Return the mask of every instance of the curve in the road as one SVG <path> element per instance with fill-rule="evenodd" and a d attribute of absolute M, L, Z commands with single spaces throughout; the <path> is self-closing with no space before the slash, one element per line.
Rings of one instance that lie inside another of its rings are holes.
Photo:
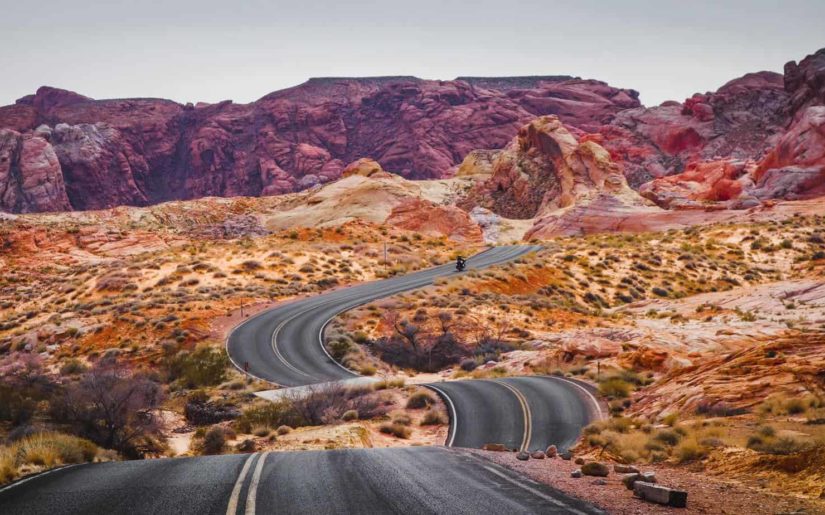
<path fill-rule="evenodd" d="M 331 358 L 323 347 L 323 330 L 332 318 L 342 312 L 374 300 L 432 284 L 436 278 L 456 274 L 453 265 L 449 264 L 395 278 L 363 284 L 288 303 L 256 315 L 235 328 L 227 340 L 227 350 L 234 364 L 252 376 L 286 387 L 305 386 L 360 377 Z M 598 403 L 586 388 L 569 380 L 553 377 L 514 377 L 505 379 L 452 381 L 426 385 L 443 397 L 449 408 L 451 425 L 446 445 L 461 447 L 479 447 L 487 443 L 500 443 L 510 448 L 524 450 L 544 449 L 552 443 L 564 450 L 575 441 L 581 428 L 600 415 Z M 520 245 L 493 248 L 467 259 L 468 269 L 479 269 L 506 262 L 539 249 L 535 246 Z"/>
<path fill-rule="evenodd" d="M 233 330 L 227 340 L 227 352 L 236 367 L 257 378 L 285 387 L 302 386 L 357 377 L 355 373 L 344 368 L 327 354 L 322 344 L 321 335 L 326 323 L 340 313 L 377 299 L 433 284 L 434 279 L 457 274 L 452 263 L 398 277 L 367 283 L 288 303 L 263 312 L 247 320 Z M 467 270 L 480 269 L 506 262 L 539 249 L 535 246 L 520 245 L 515 246 L 494 247 L 467 259 Z"/>

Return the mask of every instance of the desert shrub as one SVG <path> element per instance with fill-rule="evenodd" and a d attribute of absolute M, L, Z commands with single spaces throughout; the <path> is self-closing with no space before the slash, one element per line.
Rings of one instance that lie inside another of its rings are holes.
<path fill-rule="evenodd" d="M 353 349 L 351 342 L 345 338 L 338 338 L 330 343 L 328 347 L 331 356 L 337 361 L 342 361 Z"/>
<path fill-rule="evenodd" d="M 392 379 L 387 379 L 379 381 L 373 384 L 373 390 L 377 391 L 382 390 L 397 388 L 402 388 L 405 383 L 405 378 L 394 378 Z"/>
<path fill-rule="evenodd" d="M 224 381 L 229 363 L 226 353 L 221 349 L 206 346 L 202 346 L 191 352 L 181 351 L 171 360 L 168 366 L 170 378 L 181 382 L 186 386 L 191 388 L 217 385 Z"/>
<path fill-rule="evenodd" d="M 787 400 L 784 405 L 785 411 L 790 415 L 801 414 L 806 412 L 808 408 L 807 403 L 802 399 L 797 398 L 793 398 Z"/>
<path fill-rule="evenodd" d="M 653 438 L 656 441 L 670 446 L 674 446 L 678 444 L 681 439 L 681 435 L 675 431 L 671 430 L 662 430 L 655 434 Z"/>
<path fill-rule="evenodd" d="M 435 404 L 435 400 L 432 395 L 426 392 L 421 391 L 415 393 L 411 395 L 407 402 L 406 407 L 409 409 L 420 409 L 428 407 Z"/>
<path fill-rule="evenodd" d="M 299 427 L 308 424 L 299 413 L 295 410 L 290 402 L 286 400 L 281 400 L 275 402 L 265 401 L 261 401 L 244 410 L 240 417 L 236 420 L 236 427 L 243 432 L 249 432 L 255 427 L 277 428 L 285 426 Z"/>
<path fill-rule="evenodd" d="M 146 453 L 159 451 L 158 439 L 162 438 L 162 424 L 155 412 L 165 398 L 160 385 L 144 375 L 116 365 L 107 363 L 98 363 L 95 367 L 67 386 L 64 393 L 52 405 L 52 415 L 55 420 L 67 424 L 77 434 L 103 447 L 116 450 L 128 457 L 143 457 Z"/>
<path fill-rule="evenodd" d="M 436 410 L 432 409 L 429 409 L 422 418 L 421 424 L 422 426 L 435 425 L 442 425 L 447 423 L 447 421 L 443 415 Z"/>
<path fill-rule="evenodd" d="M 88 369 L 83 363 L 76 359 L 71 359 L 64 363 L 61 367 L 59 371 L 62 376 L 76 375 L 84 372 Z"/>
<path fill-rule="evenodd" d="M 291 432 L 293 428 L 287 425 L 282 425 L 277 428 L 277 434 L 282 436 L 287 434 Z"/>
<path fill-rule="evenodd" d="M 601 382 L 598 387 L 601 394 L 608 397 L 616 397 L 623 398 L 628 396 L 632 390 L 632 385 L 623 379 L 616 377 L 609 378 Z"/>
<path fill-rule="evenodd" d="M 620 433 L 628 433 L 635 424 L 635 422 L 632 418 L 624 417 L 612 417 L 607 422 L 607 428 L 613 431 Z"/>
<path fill-rule="evenodd" d="M 401 439 L 408 439 L 412 432 L 410 428 L 404 425 L 396 423 L 384 423 L 379 428 L 380 433 L 389 434 Z"/>
<path fill-rule="evenodd" d="M 392 421 L 393 423 L 402 425 L 407 426 L 411 425 L 412 421 L 410 417 L 408 415 L 404 414 L 399 414 L 394 417 Z"/>
<path fill-rule="evenodd" d="M 70 464 L 89 462 L 95 459 L 99 451 L 98 447 L 89 441 L 75 436 L 51 432 L 30 435 L 6 446 L 0 446 L 0 483 L 11 481 L 18 476 L 21 468 L 27 465 L 33 465 L 47 467 Z"/>
<path fill-rule="evenodd" d="M 777 455 L 787 455 L 799 453 L 808 449 L 810 445 L 791 437 L 783 437 L 775 438 L 771 437 L 765 438 L 758 435 L 752 435 L 748 440 L 747 447 L 758 452 L 763 453 Z"/>
<path fill-rule="evenodd" d="M 304 425 L 318 425 L 334 423 L 340 419 L 346 411 L 355 410 L 361 419 L 366 420 L 387 414 L 386 403 L 383 402 L 379 392 L 374 392 L 368 388 L 349 388 L 337 383 L 318 385 L 310 387 L 305 391 L 288 398 L 287 401 L 305 423 Z"/>
<path fill-rule="evenodd" d="M 682 463 L 699 460 L 707 456 L 708 452 L 707 448 L 695 441 L 691 440 L 687 440 L 680 443 L 676 448 L 674 453 L 676 458 L 679 463 Z"/>
<path fill-rule="evenodd" d="M 226 435 L 223 428 L 219 426 L 212 426 L 205 434 L 199 450 L 202 454 L 209 455 L 219 454 L 224 451 L 226 444 Z"/>
<path fill-rule="evenodd" d="M 760 436 L 766 437 L 770 437 L 775 436 L 775 430 L 773 427 L 769 426 L 762 426 L 758 428 L 758 432 Z"/>
<path fill-rule="evenodd" d="M 56 397 L 57 385 L 50 379 L 37 355 L 20 352 L 13 352 L 3 358 L 0 362 L 0 413 L 0 421 L 10 422 L 15 427 L 26 423 L 31 420 L 38 410 L 38 403 L 49 400 Z"/>
<path fill-rule="evenodd" d="M 704 415 L 712 417 L 727 417 L 736 416 L 747 413 L 747 409 L 734 407 L 724 401 L 716 402 L 708 400 L 702 400 L 697 406 L 696 413 L 700 415 Z"/>
<path fill-rule="evenodd" d="M 344 413 L 341 418 L 344 421 L 353 421 L 358 419 L 358 412 L 355 410 L 349 410 L 345 412 Z"/>
<path fill-rule="evenodd" d="M 460 368 L 465 371 L 469 372 L 474 370 L 477 368 L 478 364 L 476 360 L 472 358 L 466 358 L 460 362 Z"/>

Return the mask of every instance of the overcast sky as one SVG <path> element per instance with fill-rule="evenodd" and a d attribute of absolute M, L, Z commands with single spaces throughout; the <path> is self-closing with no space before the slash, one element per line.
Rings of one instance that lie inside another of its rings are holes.
<path fill-rule="evenodd" d="M 744 1 L 701 1 L 473 0 L 348 1 L 344 0 L 267 1 L 221 0 L 0 0 L 0 105 L 9 104 L 44 84 L 69 89 L 96 98 L 161 97 L 183 102 L 231 100 L 244 103 L 316 76 L 414 75 L 433 79 L 450 79 L 463 75 L 487 76 L 565 74 L 604 80 L 615 86 L 638 89 L 645 104 L 652 105 L 668 99 L 681 100 L 695 92 L 713 90 L 730 79 L 751 71 L 781 70 L 786 60 L 798 60 L 825 45 L 825 0 Z"/>

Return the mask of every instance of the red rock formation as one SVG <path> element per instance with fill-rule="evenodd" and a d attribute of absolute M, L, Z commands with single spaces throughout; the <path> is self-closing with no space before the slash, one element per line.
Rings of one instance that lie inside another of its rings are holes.
<path fill-rule="evenodd" d="M 24 212 L 71 209 L 65 188 L 58 158 L 46 139 L 30 134 L 22 135 L 12 130 L 0 129 L 0 206 L 5 206 L 11 211 Z"/>
<path fill-rule="evenodd" d="M 508 218 L 531 218 L 549 211 L 585 204 L 603 194 L 621 197 L 632 204 L 646 204 L 628 186 L 620 168 L 613 162 L 605 149 L 591 139 L 580 143 L 556 116 L 545 116 L 536 119 L 521 128 L 516 138 L 492 160 L 492 176 L 473 190 L 462 204 L 465 208 L 480 205 Z"/>
<path fill-rule="evenodd" d="M 393 209 L 385 223 L 400 228 L 436 236 L 445 236 L 456 241 L 479 242 L 483 239 L 482 231 L 477 223 L 472 220 L 468 213 L 454 206 L 437 205 L 427 200 L 412 198 L 404 201 Z"/>
<path fill-rule="evenodd" d="M 598 129 L 597 139 L 625 169 L 625 174 L 631 186 L 636 187 L 654 178 L 680 173 L 693 163 L 724 158 L 741 159 L 759 159 L 772 147 L 788 122 L 786 107 L 788 96 L 784 89 L 782 75 L 770 72 L 760 72 L 745 75 L 726 84 L 714 93 L 697 94 L 682 103 L 668 101 L 657 107 L 628 109 L 617 115 L 611 123 Z"/>
<path fill-rule="evenodd" d="M 183 105 L 160 99 L 94 100 L 68 91 L 44 87 L 12 106 L 0 107 L 0 126 L 26 135 L 39 127 L 48 137 L 42 152 L 57 154 L 65 191 L 57 196 L 67 196 L 73 209 L 92 209 L 124 204 L 143 205 L 168 200 L 207 196 L 268 195 L 299 190 L 339 178 L 347 162 L 370 155 L 385 168 L 409 178 L 443 177 L 473 149 L 502 147 L 522 124 L 537 113 L 556 112 L 573 123 L 589 129 L 609 121 L 618 110 L 639 105 L 636 92 L 612 88 L 601 82 L 559 77 L 427 81 L 404 76 L 368 79 L 312 79 L 305 84 L 271 94 L 251 104 L 238 105 L 228 101 L 215 104 Z M 40 192 L 36 203 L 26 200 L 33 195 L 17 193 L 13 201 L 0 196 L 0 211 L 35 211 L 67 209 L 66 202 L 47 202 Z M 0 191 L 18 188 L 0 175 Z M 9 158 L 19 162 L 19 153 Z"/>

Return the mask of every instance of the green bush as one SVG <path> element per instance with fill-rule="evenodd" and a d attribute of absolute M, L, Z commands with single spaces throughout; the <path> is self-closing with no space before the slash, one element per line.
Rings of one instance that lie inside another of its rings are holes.
<path fill-rule="evenodd" d="M 621 398 L 628 397 L 633 389 L 632 385 L 623 379 L 616 377 L 609 378 L 599 384 L 599 392 L 603 395 L 609 397 L 617 397 Z"/>
<path fill-rule="evenodd" d="M 243 432 L 249 432 L 251 428 L 260 427 L 264 427 L 272 429 L 289 426 L 292 427 L 299 427 L 307 424 L 303 417 L 296 411 L 290 402 L 283 400 L 278 402 L 262 401 L 244 410 L 237 422 L 238 429 Z"/>
<path fill-rule="evenodd" d="M 226 379 L 227 368 L 229 364 L 229 360 L 223 349 L 202 346 L 191 352 L 181 351 L 171 361 L 169 368 L 171 378 L 179 380 L 186 386 L 190 388 L 218 385 Z"/>
<path fill-rule="evenodd" d="M 674 446 L 678 444 L 681 439 L 681 436 L 678 432 L 670 430 L 662 430 L 653 437 L 655 441 L 661 442 L 665 444 L 670 446 Z"/>

